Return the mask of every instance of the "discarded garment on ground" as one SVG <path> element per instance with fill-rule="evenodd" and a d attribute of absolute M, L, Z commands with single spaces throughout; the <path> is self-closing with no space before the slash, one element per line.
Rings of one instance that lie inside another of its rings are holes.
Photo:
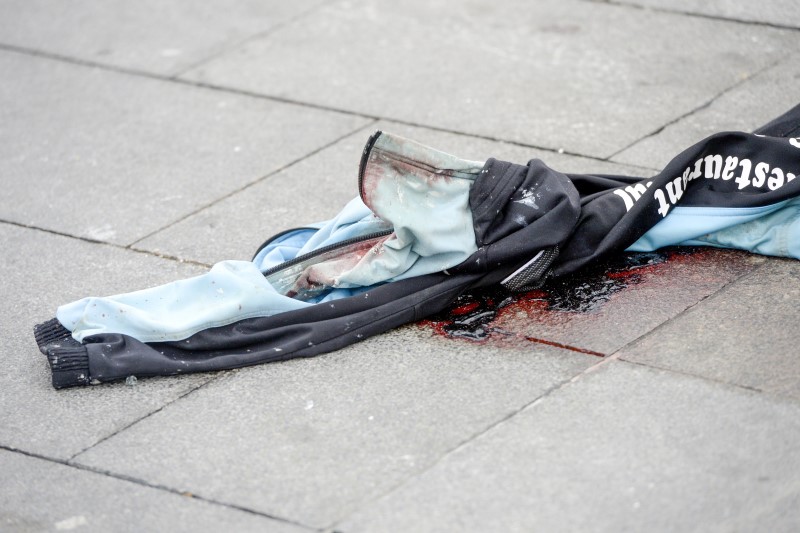
<path fill-rule="evenodd" d="M 207 274 L 136 292 L 101 298 L 86 298 L 57 308 L 56 318 L 35 327 L 35 338 L 51 365 L 53 385 L 58 388 L 136 377 L 218 370 L 325 353 L 442 310 L 465 290 L 498 284 L 514 292 L 540 286 L 549 277 L 571 273 L 603 256 L 624 251 L 650 251 L 669 245 L 702 245 L 742 249 L 767 255 L 800 258 L 800 109 L 799 105 L 754 133 L 728 132 L 713 135 L 681 153 L 652 178 L 560 173 L 536 159 L 521 165 L 490 158 L 486 161 L 466 161 L 387 133 L 377 132 L 367 141 L 359 169 L 358 195 L 333 220 L 283 232 L 263 244 L 252 261 L 225 261 L 214 266 Z"/>

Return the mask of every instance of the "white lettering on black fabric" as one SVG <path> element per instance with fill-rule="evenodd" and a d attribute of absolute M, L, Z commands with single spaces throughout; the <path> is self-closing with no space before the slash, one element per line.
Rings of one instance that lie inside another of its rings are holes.
<path fill-rule="evenodd" d="M 749 159 L 717 154 L 711 154 L 700 158 L 686 168 L 681 175 L 668 182 L 664 186 L 653 191 L 653 198 L 657 201 L 657 212 L 664 218 L 673 205 L 677 204 L 687 189 L 689 182 L 699 178 L 728 181 L 733 179 L 740 191 L 749 187 L 760 188 L 766 186 L 771 191 L 777 190 L 796 178 L 797 174 L 785 171 L 779 167 L 771 167 L 769 163 L 761 161 L 754 163 Z M 628 212 L 643 197 L 645 192 L 652 186 L 653 182 L 639 183 L 612 191 L 622 199 Z M 788 141 L 794 146 L 800 148 L 800 138 L 792 138 Z"/>
<path fill-rule="evenodd" d="M 647 182 L 645 185 L 640 182 L 633 185 L 624 187 L 624 189 L 615 189 L 613 192 L 623 199 L 627 212 L 631 209 L 636 201 L 638 201 L 647 190 L 652 186 L 652 182 Z"/>

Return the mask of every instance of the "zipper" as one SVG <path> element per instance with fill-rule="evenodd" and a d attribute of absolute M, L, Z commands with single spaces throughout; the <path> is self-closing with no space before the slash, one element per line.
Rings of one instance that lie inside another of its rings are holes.
<path fill-rule="evenodd" d="M 434 175 L 443 176 L 460 179 L 469 179 L 474 181 L 475 177 L 480 174 L 480 170 L 475 172 L 471 172 L 467 170 L 462 170 L 446 168 L 441 168 L 415 159 L 409 158 L 397 153 L 382 151 L 385 156 L 396 161 L 409 165 Z M 372 135 L 368 140 L 363 151 L 359 168 L 358 182 L 358 186 L 360 197 L 366 204 L 366 199 L 364 193 L 364 176 L 368 159 L 376 141 L 383 132 L 379 130 Z M 469 176 L 469 178 L 463 178 L 464 173 Z"/>
<path fill-rule="evenodd" d="M 314 258 L 315 257 L 335 251 L 336 249 L 351 246 L 358 243 L 381 238 L 391 235 L 394 229 L 388 229 L 377 232 L 370 233 L 362 236 L 352 238 L 320 248 L 284 262 L 262 272 L 265 277 L 270 276 L 285 269 Z"/>
<path fill-rule="evenodd" d="M 359 167 L 358 186 L 359 194 L 362 200 L 364 200 L 363 180 L 367 162 L 369 156 L 375 143 L 383 132 L 379 130 L 370 136 L 365 146 L 361 159 Z"/>
<path fill-rule="evenodd" d="M 255 252 L 251 261 L 253 261 L 263 249 L 276 240 L 290 233 L 297 231 L 310 230 L 316 231 L 320 228 L 312 227 L 295 227 L 280 232 L 272 236 L 262 243 Z"/>

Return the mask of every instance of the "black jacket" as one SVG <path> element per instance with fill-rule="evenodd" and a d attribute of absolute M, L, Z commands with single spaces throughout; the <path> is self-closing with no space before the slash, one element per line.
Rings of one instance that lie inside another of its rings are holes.
<path fill-rule="evenodd" d="M 319 305 L 262 318 L 250 318 L 225 326 L 203 330 L 182 341 L 146 344 L 123 334 L 100 334 L 85 338 L 83 344 L 72 339 L 70 332 L 54 319 L 34 327 L 37 344 L 51 365 L 53 386 L 59 388 L 136 377 L 220 370 L 325 353 L 443 310 L 461 293 L 472 288 L 500 284 L 511 290 L 525 290 L 541 284 L 547 277 L 569 274 L 604 256 L 623 251 L 668 214 L 674 206 L 745 207 L 772 205 L 800 195 L 800 142 L 791 138 L 800 136 L 800 105 L 751 134 L 735 132 L 714 135 L 680 153 L 659 174 L 647 179 L 620 176 L 563 174 L 534 159 L 523 166 L 490 158 L 468 193 L 477 249 L 466 261 L 449 270 L 376 286 L 368 292 L 337 301 L 335 306 Z M 521 192 L 537 191 L 538 210 L 521 209 Z M 368 141 L 361 172 L 369 154 L 378 133 Z"/>

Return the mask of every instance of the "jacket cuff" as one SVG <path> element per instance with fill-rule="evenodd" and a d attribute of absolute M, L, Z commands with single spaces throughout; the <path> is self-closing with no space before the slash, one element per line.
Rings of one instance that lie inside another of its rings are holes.
<path fill-rule="evenodd" d="M 64 346 L 56 344 L 52 344 L 45 347 L 46 355 L 52 371 L 52 383 L 54 388 L 58 389 L 77 386 L 84 386 L 90 384 L 89 366 L 89 357 L 86 347 L 82 345 L 72 346 Z"/>
<path fill-rule="evenodd" d="M 43 323 L 39 324 L 34 327 L 34 333 L 36 341 L 40 351 L 46 355 L 47 353 L 46 349 L 49 344 L 57 343 L 71 338 L 71 331 L 67 329 L 59 322 L 56 317 Z"/>

